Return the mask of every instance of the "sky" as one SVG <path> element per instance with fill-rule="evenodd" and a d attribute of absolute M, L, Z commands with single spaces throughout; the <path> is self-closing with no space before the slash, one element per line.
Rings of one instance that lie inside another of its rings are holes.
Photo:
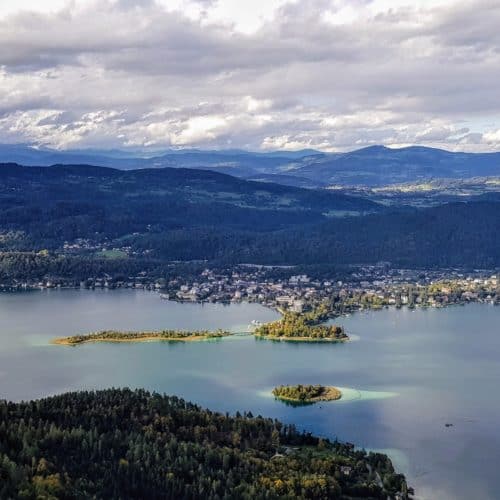
<path fill-rule="evenodd" d="M 179 148 L 272 150 L 313 148 L 325 151 L 345 151 L 375 144 L 397 147 L 416 144 L 459 151 L 500 151 L 500 0 L 223 0 L 0 0 L 0 143 L 23 143 L 60 149 L 89 148 L 117 148 L 152 149 Z"/>

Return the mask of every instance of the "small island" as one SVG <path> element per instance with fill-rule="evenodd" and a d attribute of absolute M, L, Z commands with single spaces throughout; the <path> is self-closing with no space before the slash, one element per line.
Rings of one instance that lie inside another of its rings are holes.
<path fill-rule="evenodd" d="M 52 341 L 52 344 L 73 346 L 86 343 L 95 342 L 136 342 L 159 341 L 168 341 L 172 342 L 185 341 L 198 341 L 210 339 L 217 339 L 232 335 L 227 331 L 219 330 L 214 332 L 208 331 L 189 331 L 169 330 L 155 331 L 127 332 L 108 330 L 82 335 L 77 335 L 57 338 Z"/>
<path fill-rule="evenodd" d="M 312 385 L 302 385 L 300 384 L 291 386 L 287 385 L 282 385 L 274 388 L 272 392 L 275 397 L 286 402 L 301 404 L 310 404 L 322 401 L 333 401 L 341 398 L 341 391 L 337 388 L 332 386 Z"/>
<path fill-rule="evenodd" d="M 341 342 L 345 341 L 349 338 L 341 326 L 321 324 L 325 319 L 322 311 L 313 311 L 303 314 L 286 311 L 280 320 L 262 325 L 255 329 L 254 336 L 270 340 L 296 341 L 305 342 Z"/>

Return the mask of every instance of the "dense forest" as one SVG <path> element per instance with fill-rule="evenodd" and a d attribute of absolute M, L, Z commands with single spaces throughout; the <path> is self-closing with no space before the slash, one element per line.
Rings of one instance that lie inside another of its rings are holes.
<path fill-rule="evenodd" d="M 276 184 L 247 181 L 216 172 L 186 169 L 151 169 L 127 171 L 88 166 L 23 167 L 15 164 L 0 164 L 0 220 L 4 230 L 8 228 L 22 230 L 39 242 L 45 241 L 49 244 L 77 238 L 91 238 L 102 237 L 115 238 L 136 232 L 158 232 L 183 228 L 212 226 L 263 231 L 325 220 L 325 213 L 338 211 L 369 212 L 380 210 L 380 206 L 371 201 L 323 190 L 315 191 Z"/>
<path fill-rule="evenodd" d="M 454 203 L 421 210 L 400 208 L 391 212 L 367 200 L 345 196 L 324 190 L 310 190 L 247 181 L 208 171 L 173 169 L 146 170 L 122 172 L 111 169 L 85 166 L 66 166 L 43 168 L 2 165 L 0 169 L 0 252 L 48 250 L 55 254 L 66 252 L 63 245 L 83 238 L 89 244 L 79 246 L 72 252 L 95 259 L 101 248 L 120 248 L 129 262 L 98 264 L 113 269 L 121 268 L 125 274 L 132 274 L 137 267 L 136 259 L 148 260 L 147 268 L 166 261 L 206 260 L 224 264 L 248 263 L 275 264 L 330 264 L 343 265 L 387 261 L 402 267 L 469 267 L 492 268 L 500 265 L 500 202 L 496 200 Z M 57 262 L 68 266 L 71 260 Z"/>
<path fill-rule="evenodd" d="M 129 277 L 141 276 L 147 281 L 154 279 L 168 279 L 180 276 L 187 277 L 197 275 L 207 266 L 202 263 L 180 263 L 170 264 L 157 259 L 140 259 L 136 258 L 122 259 L 111 259 L 93 258 L 89 256 L 49 254 L 45 252 L 0 252 L 0 282 L 11 282 L 17 280 L 40 280 L 49 278 L 57 283 L 58 277 L 66 280 L 73 280 L 76 285 L 88 278 L 103 277 L 107 275 L 111 277 L 110 281 L 127 281 Z"/>
<path fill-rule="evenodd" d="M 232 262 L 247 262 L 269 264 L 354 264 L 387 261 L 399 266 L 416 267 L 471 267 L 490 268 L 500 265 L 500 202 L 475 202 L 450 204 L 418 211 L 388 213 L 355 217 L 336 218 L 320 224 L 309 225 L 262 233 L 239 232 L 204 228 L 187 231 L 175 231 L 168 234 L 155 234 L 139 235 L 131 239 L 131 246 L 138 250 L 149 250 L 152 256 L 167 258 L 180 258 L 185 254 L 189 260 L 202 258 Z"/>
<path fill-rule="evenodd" d="M 334 325 L 319 324 L 320 319 L 326 319 L 326 317 L 309 313 L 303 314 L 286 311 L 280 320 L 260 325 L 255 331 L 255 335 L 265 338 L 299 338 L 315 340 L 330 340 L 343 341 L 349 339 L 342 326 Z"/>
<path fill-rule="evenodd" d="M 292 498 L 329 499 L 368 498 L 379 499 L 394 498 L 400 492 L 406 499 L 408 490 L 404 477 L 395 473 L 389 459 L 384 455 L 355 450 L 351 445 L 331 442 L 298 432 L 294 427 L 277 421 L 247 414 L 224 415 L 199 408 L 176 397 L 169 397 L 140 390 L 111 390 L 71 393 L 36 401 L 19 403 L 0 402 L 0 498 L 53 499 L 99 498 L 176 499 L 257 499 Z"/>
<path fill-rule="evenodd" d="M 116 281 L 126 281 L 128 277 L 133 276 L 143 275 L 146 280 L 166 280 L 179 278 L 199 278 L 200 273 L 208 266 L 206 262 L 182 262 L 170 263 L 156 259 L 140 259 L 136 258 L 120 259 L 111 259 L 93 258 L 89 256 L 48 254 L 44 252 L 0 252 L 0 283 L 7 283 L 26 280 L 37 281 L 49 278 L 56 284 L 60 278 L 67 282 L 74 281 L 75 285 L 90 278 L 110 276 L 111 285 Z M 352 272 L 351 267 L 332 264 L 316 264 L 312 265 L 304 265 L 288 268 L 269 268 L 264 271 L 268 279 L 286 279 L 295 274 L 307 274 L 315 279 L 330 277 L 333 273 L 341 279 L 347 278 Z M 222 264 L 218 265 L 212 262 L 209 266 L 216 272 L 227 272 L 229 266 Z M 230 265 L 231 270 L 239 267 Z"/>

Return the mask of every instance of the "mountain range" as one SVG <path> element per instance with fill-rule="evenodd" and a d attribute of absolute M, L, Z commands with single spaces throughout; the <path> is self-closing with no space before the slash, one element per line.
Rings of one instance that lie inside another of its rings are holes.
<path fill-rule="evenodd" d="M 30 166 L 49 166 L 55 164 L 88 164 L 125 170 L 169 167 L 211 170 L 250 180 L 276 183 L 300 187 L 313 188 L 331 186 L 356 186 L 377 187 L 395 184 L 422 182 L 434 179 L 465 179 L 480 177 L 500 176 L 500 153 L 464 153 L 417 146 L 395 149 L 382 146 L 372 146 L 346 153 L 326 153 L 308 149 L 294 152 L 281 151 L 265 153 L 236 150 L 208 151 L 187 149 L 160 151 L 149 155 L 142 151 L 100 150 L 69 150 L 63 151 L 19 145 L 0 145 L 0 162 L 12 162 Z"/>

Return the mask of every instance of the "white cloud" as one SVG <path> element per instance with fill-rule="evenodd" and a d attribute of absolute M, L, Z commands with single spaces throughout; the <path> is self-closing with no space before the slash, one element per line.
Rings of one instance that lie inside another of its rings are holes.
<path fill-rule="evenodd" d="M 496 129 L 498 130 L 492 130 L 487 132 L 483 134 L 484 141 L 488 144 L 495 146 L 497 149 L 500 145 L 500 129 Z"/>
<path fill-rule="evenodd" d="M 203 116 L 191 118 L 187 121 L 185 128 L 173 138 L 173 144 L 177 145 L 202 144 L 215 139 L 222 133 L 227 125 L 226 121 L 223 117 L 213 116 Z"/>
<path fill-rule="evenodd" d="M 209 147 L 290 148 L 316 147 L 326 150 L 342 150 L 375 143 L 394 145 L 416 143 L 456 149 L 489 150 L 499 147 L 500 107 L 497 88 L 500 75 L 500 4 L 493 0 L 419 0 L 255 0 L 251 3 L 233 0 L 18 0 L 0 3 L 0 141 L 23 141 L 62 147 L 142 145 L 159 147 L 172 145 Z"/>

